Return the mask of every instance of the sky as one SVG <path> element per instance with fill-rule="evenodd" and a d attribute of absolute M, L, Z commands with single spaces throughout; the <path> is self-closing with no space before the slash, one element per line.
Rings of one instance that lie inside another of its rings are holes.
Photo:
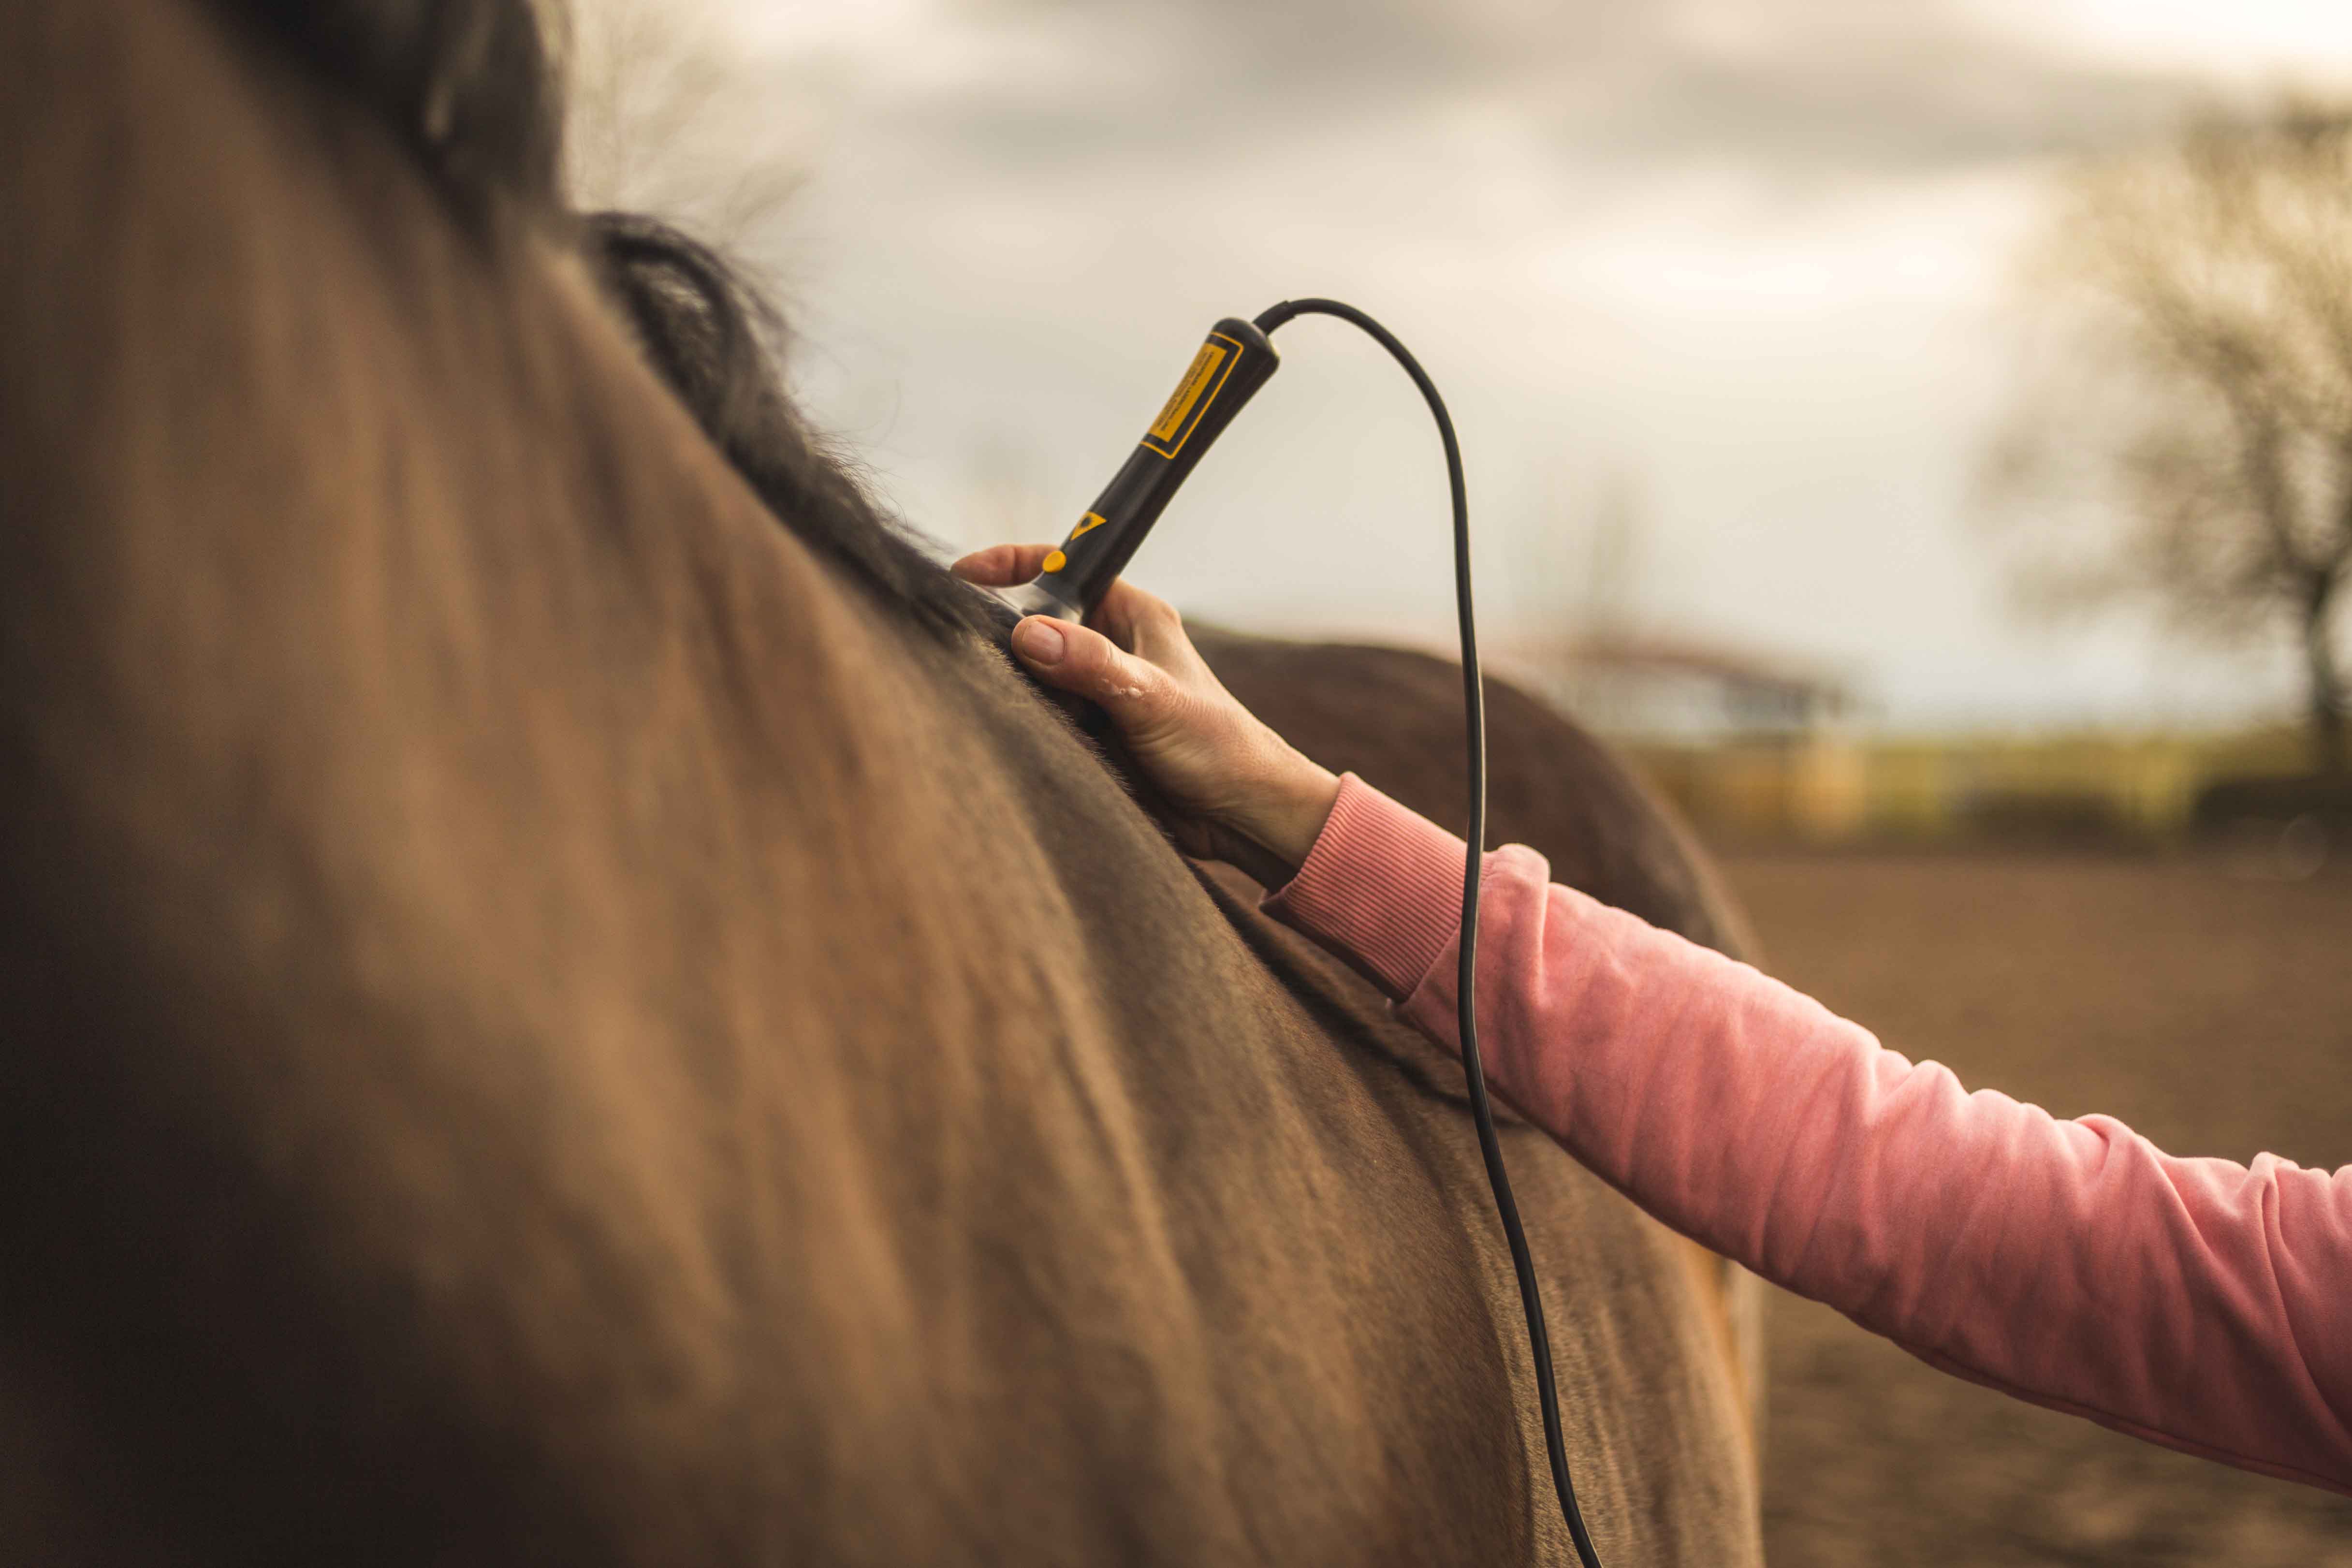
<path fill-rule="evenodd" d="M 1496 641 L 1595 620 L 1819 671 L 1855 690 L 1867 723 L 1895 731 L 2214 725 L 2284 709 L 2293 690 L 2283 645 L 2226 656 L 2176 646 L 2133 616 L 2057 629 L 2018 616 L 1979 495 L 1987 441 L 2017 399 L 2016 258 L 2069 160 L 2147 144 L 2213 100 L 2352 85 L 2352 6 L 2261 0 L 878 0 L 824 6 L 746 0 L 597 0 L 582 25 L 582 182 L 589 196 L 668 213 L 733 248 L 773 287 L 794 329 L 794 385 L 891 507 L 948 550 L 1062 534 L 1119 464 L 1213 321 L 1298 294 L 1335 295 L 1373 312 L 1415 349 L 1451 404 L 1465 452 L 1485 633 Z M 1341 324 L 1306 320 L 1283 330 L 1284 368 L 1202 464 L 1129 571 L 1191 615 L 1259 630 L 1452 645 L 1450 553 L 1442 456 L 1410 383 Z"/>

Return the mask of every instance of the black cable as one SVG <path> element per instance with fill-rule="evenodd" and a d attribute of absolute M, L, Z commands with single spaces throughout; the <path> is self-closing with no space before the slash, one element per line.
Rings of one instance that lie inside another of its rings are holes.
<path fill-rule="evenodd" d="M 1579 1507 L 1566 1457 L 1556 1386 L 1538 1279 L 1507 1174 L 1485 1080 L 1475 1026 L 1475 977 L 1486 788 L 1483 687 L 1475 635 L 1465 478 L 1456 436 L 1444 402 L 1431 379 L 1402 342 L 1367 314 L 1349 305 L 1323 298 L 1282 301 L 1257 316 L 1255 325 L 1268 334 L 1298 314 L 1323 314 L 1347 321 L 1370 336 L 1402 365 L 1423 394 L 1437 423 L 1449 471 L 1461 659 L 1464 676 L 1470 803 L 1457 978 L 1457 1021 L 1463 1063 L 1489 1183 L 1515 1266 L 1526 1321 L 1553 1482 L 1561 1513 L 1584 1568 L 1601 1568 Z"/>

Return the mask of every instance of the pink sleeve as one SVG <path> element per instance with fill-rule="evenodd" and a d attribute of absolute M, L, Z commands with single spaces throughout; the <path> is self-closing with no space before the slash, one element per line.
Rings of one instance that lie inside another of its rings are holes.
<path fill-rule="evenodd" d="M 1968 1094 L 1947 1068 L 1885 1050 L 1871 1035 L 1759 973 L 1550 882 L 1543 858 L 1515 845 L 1486 857 L 1478 982 L 1482 1045 L 1497 1090 L 1592 1169 L 1662 1221 L 1791 1290 L 1825 1302 L 1946 1371 L 2160 1444 L 2274 1476 L 2352 1494 L 2352 1166 L 2331 1175 L 2261 1153 L 2252 1164 L 2169 1156 L 2110 1117 L 2062 1121 L 1991 1090 Z M 1421 1030 L 1456 1049 L 1454 1006 L 1463 843 L 1349 774 L 1331 818 L 1298 876 L 1265 906 L 1365 970 Z"/>

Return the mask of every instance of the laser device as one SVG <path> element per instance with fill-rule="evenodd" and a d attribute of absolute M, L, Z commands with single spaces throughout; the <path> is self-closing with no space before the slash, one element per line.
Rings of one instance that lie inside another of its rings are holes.
<path fill-rule="evenodd" d="M 1583 1568 L 1601 1568 L 1570 1477 L 1538 1286 L 1495 1127 L 1476 1035 L 1474 983 L 1486 787 L 1482 680 L 1475 636 L 1464 471 L 1455 434 L 1441 396 L 1423 368 L 1400 341 L 1367 314 L 1338 300 L 1304 299 L 1277 303 L 1250 321 L 1230 317 L 1214 324 L 1171 396 L 1124 464 L 1032 582 L 993 593 L 1004 632 L 1030 614 L 1081 621 L 1091 612 L 1134 554 L 1178 489 L 1234 416 L 1279 366 L 1269 335 L 1299 315 L 1328 315 L 1350 322 L 1378 342 L 1411 376 L 1435 417 L 1448 468 L 1470 795 L 1457 983 L 1457 1021 L 1465 1073 L 1489 1182 L 1517 1273 L 1537 1382 L 1552 1479 L 1559 1507 Z"/>
<path fill-rule="evenodd" d="M 1160 412 L 1128 458 L 1034 580 L 999 595 L 1021 615 L 1038 614 L 1083 620 L 1122 572 L 1176 491 L 1235 415 L 1278 368 L 1279 359 L 1265 330 L 1252 322 L 1230 317 L 1214 324 Z"/>

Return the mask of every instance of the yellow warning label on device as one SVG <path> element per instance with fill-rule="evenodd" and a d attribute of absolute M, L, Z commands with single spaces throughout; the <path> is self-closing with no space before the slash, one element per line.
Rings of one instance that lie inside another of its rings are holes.
<path fill-rule="evenodd" d="M 1102 513 L 1089 511 L 1072 531 L 1064 542 L 1064 548 L 1055 549 L 1044 559 L 1043 571 L 1048 574 L 1060 572 L 1069 563 L 1066 550 L 1080 537 L 1094 529 L 1104 525 L 1108 520 Z"/>
<path fill-rule="evenodd" d="M 1214 332 L 1202 347 L 1141 443 L 1164 457 L 1173 457 L 1194 428 L 1237 358 L 1242 346 L 1235 339 Z"/>

